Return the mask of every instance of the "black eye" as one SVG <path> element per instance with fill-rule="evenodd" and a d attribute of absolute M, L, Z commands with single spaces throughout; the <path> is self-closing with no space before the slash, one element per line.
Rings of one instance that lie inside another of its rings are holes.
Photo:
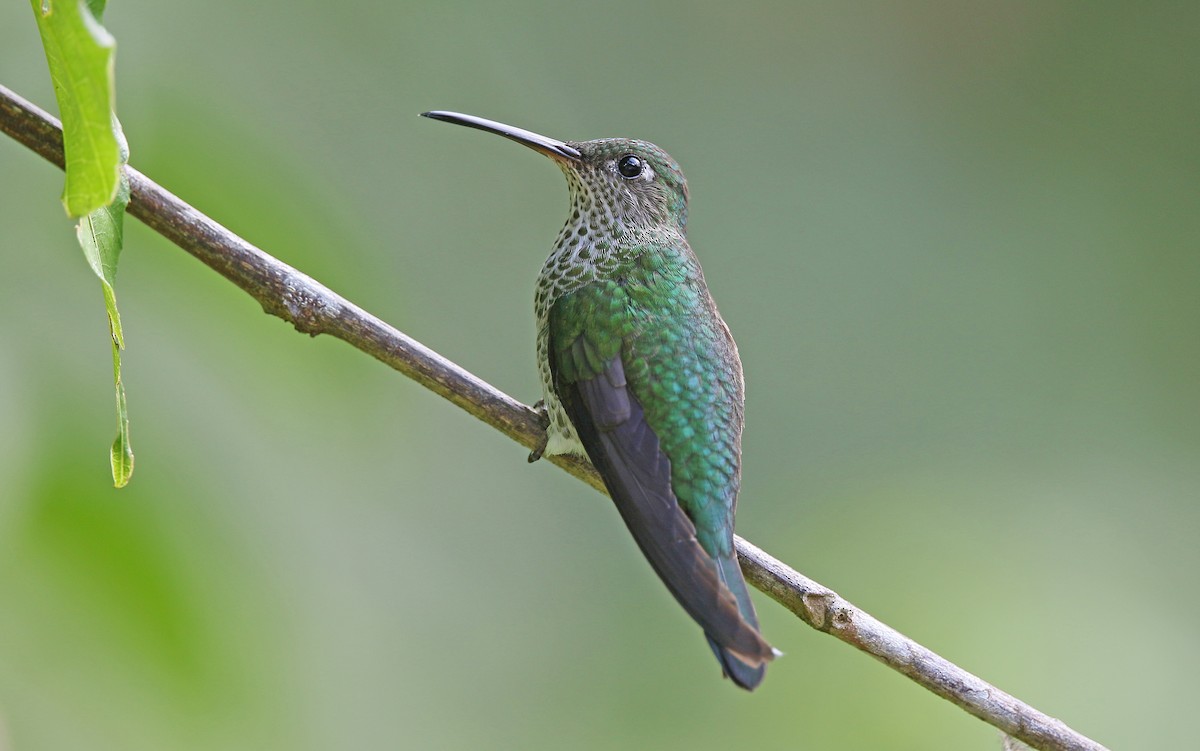
<path fill-rule="evenodd" d="M 632 155 L 626 155 L 621 158 L 618 163 L 618 170 L 623 177 L 628 178 L 634 178 L 640 175 L 643 169 L 643 162 L 639 157 Z"/>

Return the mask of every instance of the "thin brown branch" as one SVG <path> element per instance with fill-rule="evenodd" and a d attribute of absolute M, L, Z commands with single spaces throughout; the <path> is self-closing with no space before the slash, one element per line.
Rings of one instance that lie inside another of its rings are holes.
<path fill-rule="evenodd" d="M 132 168 L 128 168 L 132 197 L 129 212 L 252 296 L 269 313 L 292 323 L 301 333 L 331 335 L 383 362 L 530 449 L 543 437 L 537 413 L 298 271 L 254 247 Z M 817 630 L 828 633 L 866 653 L 998 729 L 1040 751 L 1105 751 L 1104 747 L 962 669 L 872 617 L 827 588 L 811 580 L 739 537 L 736 545 L 747 580 Z M 60 167 L 63 163 L 61 130 L 57 120 L 0 85 L 0 130 Z M 603 493 L 600 478 L 586 461 L 557 456 L 548 459 Z"/>

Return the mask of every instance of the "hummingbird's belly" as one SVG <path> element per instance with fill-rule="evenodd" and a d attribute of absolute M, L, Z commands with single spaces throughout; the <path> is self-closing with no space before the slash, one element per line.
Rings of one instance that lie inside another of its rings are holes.
<path fill-rule="evenodd" d="M 553 424 L 553 412 L 551 412 L 552 425 L 547 434 L 547 442 L 544 454 L 552 455 L 573 454 L 586 457 L 586 452 L 568 421 L 564 429 Z M 561 412 L 561 407 L 556 401 L 555 404 Z"/>
<path fill-rule="evenodd" d="M 553 378 L 549 362 L 548 326 L 540 325 L 537 346 L 538 367 L 543 393 L 543 403 L 549 419 L 547 430 L 547 441 L 543 454 L 548 455 L 575 454 L 586 457 L 586 452 L 560 401 L 553 390 Z"/>

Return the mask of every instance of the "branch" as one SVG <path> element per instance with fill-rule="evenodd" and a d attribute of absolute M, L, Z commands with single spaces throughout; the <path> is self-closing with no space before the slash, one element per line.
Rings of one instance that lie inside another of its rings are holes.
<path fill-rule="evenodd" d="M 255 298 L 267 312 L 283 319 L 305 334 L 329 334 L 376 358 L 528 448 L 533 448 L 544 435 L 536 412 L 370 314 L 309 277 L 261 251 L 184 202 L 133 168 L 127 168 L 132 198 L 127 211 Z M 1041 751 L 1106 751 L 1106 748 L 960 668 L 859 609 L 829 589 L 795 571 L 739 536 L 735 541 L 746 580 L 816 629 L 828 633 L 868 654 L 987 723 Z M 0 130 L 61 168 L 63 164 L 62 137 L 59 121 L 0 85 Z M 551 456 L 546 459 L 604 493 L 603 483 L 588 461 L 570 456 Z"/>

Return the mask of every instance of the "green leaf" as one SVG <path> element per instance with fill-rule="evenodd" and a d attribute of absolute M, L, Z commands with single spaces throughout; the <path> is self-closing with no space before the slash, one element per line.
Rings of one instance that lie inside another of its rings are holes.
<path fill-rule="evenodd" d="M 128 181 L 122 173 L 116 200 L 82 218 L 77 227 L 77 237 L 89 264 L 101 281 L 112 339 L 114 380 L 116 393 L 118 421 L 118 435 L 111 448 L 110 455 L 114 484 L 119 488 L 128 483 L 133 471 L 134 457 L 130 440 L 126 398 L 121 372 L 121 351 L 125 346 L 114 287 L 117 264 L 123 241 L 123 221 L 129 197 Z"/>
<path fill-rule="evenodd" d="M 123 221 L 129 198 L 129 189 L 127 179 L 122 175 L 118 185 L 117 197 L 110 204 L 101 207 L 83 217 L 77 225 L 77 236 L 87 262 L 102 283 L 114 340 L 122 349 L 124 345 L 114 293 L 116 271 L 123 242 Z"/>
<path fill-rule="evenodd" d="M 131 479 L 134 467 L 134 456 L 129 435 L 129 424 L 124 386 L 120 376 L 120 349 L 114 335 L 113 346 L 114 376 L 116 387 L 118 422 L 118 434 L 110 449 L 110 459 L 112 475 L 115 487 L 123 488 Z"/>
<path fill-rule="evenodd" d="M 121 352 L 125 345 L 114 289 L 116 271 L 123 240 L 123 221 L 130 190 L 122 168 L 128 160 L 128 149 L 114 111 L 114 64 L 115 40 L 99 23 L 107 0 L 31 0 L 43 43 L 63 123 L 66 180 L 62 200 L 69 216 L 80 217 L 76 233 L 88 263 L 101 281 L 112 340 L 114 377 L 119 431 L 109 453 L 115 486 L 123 487 L 132 476 L 134 457 L 130 441 L 126 397 L 121 372 Z"/>
<path fill-rule="evenodd" d="M 121 150 L 119 129 L 114 120 L 114 66 L 115 39 L 100 24 L 93 12 L 101 12 L 105 4 L 102 0 L 31 0 L 45 51 L 63 123 L 66 179 L 62 202 L 71 217 L 84 216 L 112 202 L 116 196 L 120 180 Z"/>

